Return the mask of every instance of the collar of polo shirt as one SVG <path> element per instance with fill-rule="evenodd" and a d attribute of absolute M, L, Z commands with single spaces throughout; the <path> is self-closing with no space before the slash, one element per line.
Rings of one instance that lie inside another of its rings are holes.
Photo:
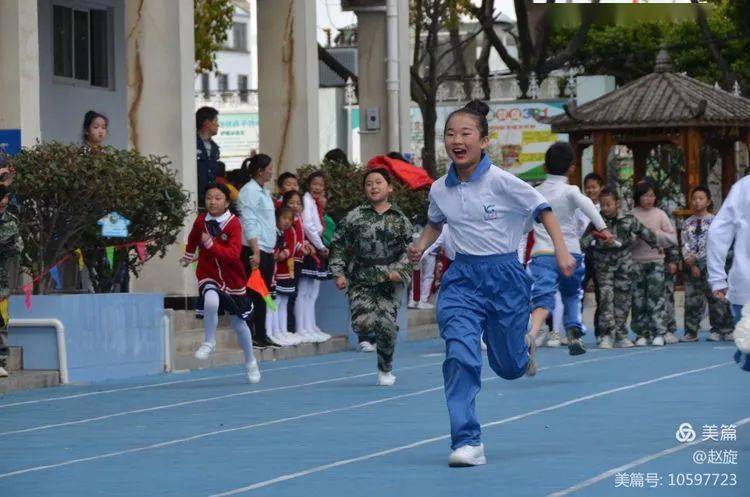
<path fill-rule="evenodd" d="M 491 167 L 491 162 L 487 154 L 483 152 L 481 160 L 472 173 L 468 181 L 471 182 L 476 181 Z M 461 182 L 460 178 L 458 177 L 455 164 L 451 162 L 445 181 L 446 186 L 450 187 L 454 187 L 460 184 Z"/>

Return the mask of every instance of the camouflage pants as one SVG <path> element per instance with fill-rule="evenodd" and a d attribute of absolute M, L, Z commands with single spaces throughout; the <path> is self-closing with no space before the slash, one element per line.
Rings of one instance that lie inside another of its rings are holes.
<path fill-rule="evenodd" d="M 705 262 L 699 262 L 698 266 L 702 272 L 699 278 L 695 278 L 690 274 L 686 275 L 685 302 L 685 333 L 694 336 L 698 334 L 702 318 L 707 304 L 709 311 L 710 331 L 722 334 L 732 333 L 733 327 L 733 321 L 730 304 L 719 300 L 714 297 L 707 280 L 707 272 Z"/>
<path fill-rule="evenodd" d="M 18 285 L 19 267 L 20 257 L 16 255 L 9 257 L 0 257 L 0 299 L 8 298 L 9 296 Z M 0 325 L 0 367 L 6 367 L 8 354 L 7 339 L 7 323 L 2 322 Z"/>
<path fill-rule="evenodd" d="M 664 335 L 667 331 L 665 275 L 664 262 L 656 262 L 640 263 L 634 262 L 632 274 L 632 313 L 631 328 L 638 337 L 651 338 Z"/>
<path fill-rule="evenodd" d="M 665 266 L 665 299 L 666 327 L 668 333 L 676 333 L 677 329 L 676 321 L 675 300 L 674 296 L 675 292 L 675 283 L 677 276 L 676 274 L 670 274 L 666 269 L 666 264 Z"/>
<path fill-rule="evenodd" d="M 609 336 L 616 341 L 628 336 L 626 324 L 631 305 L 631 280 L 632 264 L 629 256 L 608 258 L 594 261 L 594 267 L 597 281 L 598 297 L 599 297 L 596 327 L 600 336 Z"/>
<path fill-rule="evenodd" d="M 349 289 L 348 294 L 350 302 L 350 307 L 352 326 L 360 341 L 375 343 L 377 347 L 378 369 L 383 372 L 391 372 L 398 327 L 396 321 L 404 289 L 404 284 L 383 283 L 373 286 L 369 286 L 353 284 Z"/>

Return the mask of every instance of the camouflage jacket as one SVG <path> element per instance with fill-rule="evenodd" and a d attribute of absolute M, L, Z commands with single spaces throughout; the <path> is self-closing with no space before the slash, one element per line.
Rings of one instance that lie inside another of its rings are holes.
<path fill-rule="evenodd" d="M 18 220 L 15 215 L 6 210 L 0 217 L 0 258 L 17 255 L 21 253 L 24 247 L 20 234 L 20 228 Z"/>
<path fill-rule="evenodd" d="M 406 249 L 411 240 L 413 228 L 409 220 L 395 204 L 382 214 L 378 214 L 370 204 L 364 204 L 349 212 L 336 228 L 331 248 L 330 270 L 334 276 L 345 275 L 353 284 L 374 285 L 388 281 L 388 274 L 394 271 L 399 273 L 404 284 L 408 284 L 413 266 L 409 263 Z"/>
<path fill-rule="evenodd" d="M 609 218 L 603 215 L 603 218 L 607 225 L 607 228 L 622 245 L 619 247 L 605 245 L 594 237 L 592 233 L 594 229 L 593 224 L 589 225 L 581 239 L 581 247 L 592 247 L 594 259 L 604 259 L 610 256 L 615 255 L 619 257 L 630 253 L 633 240 L 637 237 L 641 239 L 654 248 L 657 242 L 656 236 L 652 231 L 647 228 L 631 214 L 618 214 L 615 218 Z"/>

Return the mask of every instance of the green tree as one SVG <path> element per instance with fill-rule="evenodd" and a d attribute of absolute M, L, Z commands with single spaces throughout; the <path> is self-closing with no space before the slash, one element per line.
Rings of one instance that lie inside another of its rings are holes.
<path fill-rule="evenodd" d="M 114 263 L 110 268 L 104 247 L 131 242 L 152 241 L 147 247 L 148 257 L 164 257 L 167 247 L 173 244 L 188 214 L 188 196 L 177 181 L 168 161 L 163 157 L 141 155 L 134 151 L 109 148 L 93 152 L 82 149 L 78 145 L 49 142 L 26 148 L 16 155 L 5 159 L 15 170 L 13 190 L 19 203 L 21 234 L 25 244 L 23 266 L 30 274 L 37 275 L 77 249 L 82 249 L 96 292 L 110 292 L 127 270 L 137 275 L 142 266 L 134 249 L 122 249 L 115 252 Z M 104 239 L 96 222 L 111 211 L 117 211 L 131 221 L 128 237 L 123 239 Z M 48 278 L 37 287 L 44 293 L 51 289 Z"/>
<path fill-rule="evenodd" d="M 214 71 L 216 63 L 216 52 L 222 48 L 227 40 L 227 34 L 232 25 L 234 6 L 231 0 L 194 0 L 194 27 L 195 49 L 195 69 L 197 73 Z"/>

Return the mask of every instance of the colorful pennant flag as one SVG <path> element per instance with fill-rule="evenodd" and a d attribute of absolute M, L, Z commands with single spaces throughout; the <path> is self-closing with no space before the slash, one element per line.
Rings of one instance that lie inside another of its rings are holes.
<path fill-rule="evenodd" d="M 25 295 L 25 307 L 27 311 L 30 311 L 32 307 L 32 285 L 27 283 L 23 286 L 23 290 Z"/>
<path fill-rule="evenodd" d="M 7 326 L 9 321 L 9 317 L 8 308 L 9 301 L 7 298 L 3 298 L 0 302 L 0 316 L 2 319 L 4 327 L 5 326 Z"/>
<path fill-rule="evenodd" d="M 247 283 L 247 288 L 261 295 L 266 304 L 268 309 L 272 311 L 276 311 L 276 305 L 272 298 L 259 269 L 253 269 Z"/>
<path fill-rule="evenodd" d="M 146 246 L 145 242 L 138 242 L 135 246 L 139 259 L 142 264 L 146 262 L 147 258 L 147 255 Z"/>
<path fill-rule="evenodd" d="M 105 248 L 106 254 L 106 255 L 110 268 L 114 268 L 114 252 L 115 248 L 113 246 L 109 246 Z"/>
<path fill-rule="evenodd" d="M 84 262 L 83 253 L 81 249 L 76 249 L 74 252 L 76 256 L 79 271 L 83 269 L 85 265 Z"/>
<path fill-rule="evenodd" d="M 55 266 L 49 272 L 51 278 L 55 284 L 55 289 L 60 289 L 62 286 L 58 268 L 59 267 Z"/>

